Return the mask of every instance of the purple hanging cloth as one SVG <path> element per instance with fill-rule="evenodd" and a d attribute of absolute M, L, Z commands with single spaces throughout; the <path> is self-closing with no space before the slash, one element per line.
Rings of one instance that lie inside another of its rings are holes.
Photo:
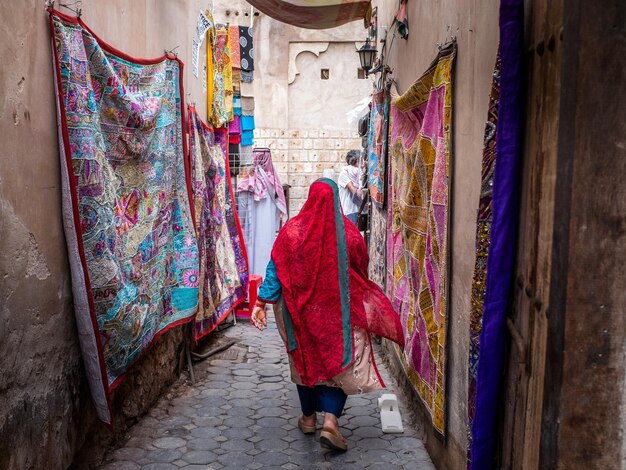
<path fill-rule="evenodd" d="M 504 354 L 505 327 L 506 315 L 511 299 L 519 220 L 519 196 L 523 131 L 523 117 L 525 102 L 524 83 L 524 0 L 502 0 L 500 4 L 500 48 L 501 64 L 500 97 L 496 141 L 497 163 L 494 175 L 493 190 L 493 218 L 487 268 L 487 284 L 484 303 L 483 322 L 480 340 L 481 349 L 476 382 L 476 411 L 472 428 L 471 469 L 481 470 L 494 468 L 494 457 L 497 438 L 497 404 L 502 391 L 501 382 Z"/>

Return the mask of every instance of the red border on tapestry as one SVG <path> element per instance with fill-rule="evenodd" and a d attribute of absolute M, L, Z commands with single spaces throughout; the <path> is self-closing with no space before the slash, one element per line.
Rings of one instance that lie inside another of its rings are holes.
<path fill-rule="evenodd" d="M 60 123 L 65 151 L 65 157 L 68 170 L 68 180 L 72 202 L 72 209 L 74 224 L 87 294 L 91 320 L 97 347 L 101 378 L 104 387 L 111 423 L 103 423 L 112 431 L 114 427 L 114 421 L 111 394 L 123 380 L 135 364 L 139 362 L 164 333 L 193 319 L 195 314 L 168 325 L 154 335 L 147 349 L 145 350 L 129 364 L 127 370 L 109 386 L 106 372 L 106 368 L 95 310 L 95 305 L 84 250 L 83 236 L 80 223 L 80 216 L 78 212 L 77 180 L 72 170 L 72 157 L 67 126 L 67 119 L 64 106 L 65 98 L 62 84 L 53 17 L 55 16 L 67 23 L 79 25 L 91 34 L 105 51 L 119 58 L 141 65 L 157 64 L 166 60 L 176 60 L 179 64 L 179 85 L 181 116 L 183 156 L 188 196 L 191 194 L 191 181 L 189 169 L 184 157 L 187 152 L 184 100 L 184 92 L 182 76 L 184 64 L 179 58 L 166 55 L 153 59 L 134 58 L 120 51 L 99 38 L 80 18 L 64 14 L 52 8 L 48 8 L 53 47 L 55 71 L 59 98 L 59 111 L 62 123 Z M 190 203 L 190 208 L 193 220 L 193 210 Z"/>
<path fill-rule="evenodd" d="M 228 149 L 226 146 L 225 151 L 225 172 L 231 199 L 231 203 L 242 250 L 248 274 L 248 285 L 250 273 L 246 247 L 238 215 L 235 197 L 230 174 L 230 167 Z M 202 338 L 214 331 L 225 318 L 237 307 L 246 300 L 247 294 L 245 297 L 237 300 L 233 304 L 226 312 L 221 315 L 215 323 L 209 330 L 203 331 L 200 335 L 196 335 L 194 327 L 194 339 L 196 343 Z M 228 138 L 228 128 L 221 128 L 215 129 L 207 125 L 201 118 L 194 105 L 188 105 L 189 110 L 188 117 L 188 130 L 191 129 L 191 112 L 195 113 L 198 121 L 205 130 L 213 134 L 217 132 L 226 133 Z M 192 163 L 191 149 L 189 147 L 188 156 L 190 168 Z M 246 293 L 248 286 L 242 285 Z"/>

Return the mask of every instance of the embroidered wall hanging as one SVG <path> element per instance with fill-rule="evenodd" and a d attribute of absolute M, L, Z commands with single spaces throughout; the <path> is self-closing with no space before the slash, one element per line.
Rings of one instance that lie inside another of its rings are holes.
<path fill-rule="evenodd" d="M 476 232 L 476 256 L 471 295 L 468 391 L 468 433 L 469 438 L 468 449 L 468 462 L 471 462 L 471 443 L 472 437 L 471 430 L 475 415 L 476 383 L 477 369 L 480 351 L 480 335 L 482 328 L 482 321 L 484 302 L 484 297 L 486 290 L 487 267 L 492 219 L 493 183 L 493 178 L 496 165 L 496 136 L 498 111 L 500 64 L 498 56 L 493 74 L 488 113 L 485 129 L 482 164 L 481 185 Z"/>
<path fill-rule="evenodd" d="M 228 160 L 224 145 L 228 140 L 225 129 L 215 132 L 202 122 L 194 107 L 189 106 L 189 138 L 190 156 L 193 179 L 193 194 L 196 231 L 200 256 L 200 266 L 198 280 L 200 306 L 196 318 L 194 333 L 196 340 L 209 333 L 240 303 L 247 299 L 248 271 L 245 246 L 236 210 Z"/>
<path fill-rule="evenodd" d="M 451 154 L 452 76 L 457 43 L 452 43 L 442 49 L 427 71 L 401 96 L 392 100 L 390 115 L 390 144 L 391 182 L 389 190 L 389 213 L 387 246 L 387 292 L 403 323 L 406 341 L 404 356 L 407 373 L 430 414 L 434 428 L 440 433 L 444 433 L 446 341 L 447 318 L 448 262 L 449 175 Z"/>
<path fill-rule="evenodd" d="M 390 95 L 384 91 L 380 91 L 373 94 L 370 116 L 370 123 L 368 137 L 368 184 L 372 200 L 377 206 L 382 206 L 385 201 L 387 148 L 389 117 Z"/>
<path fill-rule="evenodd" d="M 185 154 L 182 64 L 178 59 L 165 56 L 154 60 L 134 59 L 108 45 L 95 36 L 80 19 L 51 10 L 50 17 L 53 46 L 60 137 L 64 224 L 70 262 L 75 310 L 82 352 L 91 391 L 98 415 L 107 424 L 111 424 L 111 392 L 120 383 L 131 364 L 141 356 L 159 336 L 172 327 L 191 320 L 196 313 L 198 301 L 198 252 L 189 202 L 190 183 Z"/>

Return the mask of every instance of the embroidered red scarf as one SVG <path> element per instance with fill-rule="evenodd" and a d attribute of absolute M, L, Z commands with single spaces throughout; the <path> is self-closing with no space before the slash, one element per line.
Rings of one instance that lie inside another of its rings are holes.
<path fill-rule="evenodd" d="M 404 338 L 400 321 L 390 302 L 379 287 L 368 279 L 367 275 L 369 258 L 364 240 L 356 226 L 342 215 L 339 202 L 337 185 L 330 179 L 320 179 L 311 186 L 308 199 L 300 213 L 286 224 L 280 232 L 273 248 L 272 257 L 282 289 L 286 330 L 288 338 L 287 348 L 304 384 L 311 387 L 320 380 L 328 380 L 350 366 L 353 360 L 353 327 L 358 326 L 369 332 L 389 339 L 403 346 Z"/>

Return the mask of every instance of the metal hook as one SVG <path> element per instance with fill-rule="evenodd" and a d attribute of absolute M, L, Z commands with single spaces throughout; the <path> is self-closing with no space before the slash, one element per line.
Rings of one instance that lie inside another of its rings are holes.
<path fill-rule="evenodd" d="M 50 9 L 55 7 L 54 6 L 55 0 L 45 0 L 45 5 L 46 9 Z"/>
<path fill-rule="evenodd" d="M 82 0 L 77 0 L 69 4 L 59 3 L 59 7 L 62 7 L 72 12 L 80 19 L 82 14 Z"/>
<path fill-rule="evenodd" d="M 166 56 L 170 56 L 171 55 L 177 58 L 178 56 L 176 50 L 177 49 L 181 46 L 179 45 L 178 45 L 170 50 L 164 49 L 164 53 Z"/>

